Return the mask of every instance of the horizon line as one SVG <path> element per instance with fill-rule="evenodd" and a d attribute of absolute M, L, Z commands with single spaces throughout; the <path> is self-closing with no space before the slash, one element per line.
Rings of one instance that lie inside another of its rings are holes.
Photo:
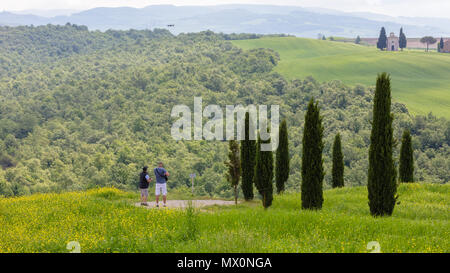
<path fill-rule="evenodd" d="M 396 18 L 422 18 L 445 19 L 450 19 L 450 17 L 432 16 L 412 16 L 392 15 L 380 12 L 376 12 L 368 10 L 348 11 L 331 8 L 326 8 L 314 6 L 287 5 L 272 3 L 274 4 L 266 4 L 244 3 L 229 3 L 225 4 L 205 4 L 201 5 L 195 4 L 180 4 L 182 5 L 174 4 L 160 4 L 146 5 L 141 7 L 131 6 L 98 6 L 90 8 L 83 9 L 61 8 L 49 9 L 31 8 L 27 9 L 13 10 L 1 9 L 0 12 L 6 12 L 13 13 L 17 14 L 19 12 L 24 14 L 21 15 L 33 15 L 43 17 L 47 16 L 38 15 L 30 12 L 36 11 L 43 11 L 41 12 L 50 11 L 72 11 L 74 12 L 62 15 L 55 15 L 47 18 L 58 16 L 70 16 L 74 14 L 95 9 L 99 9 L 103 8 L 110 9 L 129 8 L 134 9 L 144 9 L 150 7 L 161 6 L 184 7 L 209 7 L 230 6 L 234 6 L 238 5 L 243 6 L 267 6 L 288 7 L 304 9 L 320 9 L 325 10 L 345 13 L 350 16 L 356 13 L 368 13 L 376 15 L 381 15 Z M 318 13 L 320 13 L 316 11 L 308 11 Z M 23 13 L 25 12 L 29 12 L 31 13 Z"/>

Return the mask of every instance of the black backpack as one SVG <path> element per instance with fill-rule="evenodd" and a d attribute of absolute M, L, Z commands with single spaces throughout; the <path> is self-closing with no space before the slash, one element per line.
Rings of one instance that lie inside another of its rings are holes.
<path fill-rule="evenodd" d="M 139 187 L 142 188 L 148 188 L 149 184 L 150 183 L 146 180 L 145 176 L 149 173 L 145 172 L 141 172 L 140 176 Z"/>

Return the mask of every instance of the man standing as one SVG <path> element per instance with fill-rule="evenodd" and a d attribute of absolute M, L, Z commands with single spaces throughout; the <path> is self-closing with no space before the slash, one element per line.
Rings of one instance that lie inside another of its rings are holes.
<path fill-rule="evenodd" d="M 143 170 L 140 175 L 140 181 L 139 186 L 141 194 L 141 205 L 146 206 L 148 206 L 147 202 L 148 196 L 148 191 L 149 185 L 152 180 L 152 178 L 150 178 L 147 172 L 148 167 L 146 166 L 142 168 L 144 169 Z"/>
<path fill-rule="evenodd" d="M 159 161 L 158 167 L 154 169 L 154 171 L 156 178 L 155 189 L 156 203 L 156 207 L 159 207 L 159 198 L 162 193 L 163 196 L 163 206 L 166 207 L 166 202 L 167 188 L 166 183 L 168 179 L 169 174 L 163 167 L 163 163 Z"/>

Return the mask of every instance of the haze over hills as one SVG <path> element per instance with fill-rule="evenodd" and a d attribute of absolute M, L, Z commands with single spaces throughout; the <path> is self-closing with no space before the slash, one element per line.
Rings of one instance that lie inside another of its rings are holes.
<path fill-rule="evenodd" d="M 39 16 L 43 17 L 47 17 L 49 18 L 57 16 L 68 16 L 75 13 L 81 12 L 83 10 L 65 9 L 52 9 L 48 10 L 32 9 L 28 9 L 26 10 L 12 11 L 12 13 L 17 14 L 26 15 L 30 14 Z"/>
<path fill-rule="evenodd" d="M 444 36 L 450 36 L 450 19 L 442 18 L 429 18 L 395 17 L 370 13 L 349 13 L 327 9 L 311 8 L 304 8 L 292 6 L 257 5 L 235 5 L 199 6 L 154 5 L 143 8 L 122 7 L 118 8 L 96 8 L 67 15 L 61 15 L 50 17 L 41 16 L 45 15 L 71 13 L 67 11 L 43 12 L 32 11 L 28 14 L 21 12 L 0 12 L 0 25 L 6 25 L 10 26 L 25 25 L 65 24 L 69 22 L 74 24 L 85 25 L 90 29 L 104 31 L 108 29 L 124 30 L 128 29 L 165 28 L 169 23 L 176 26 L 169 29 L 176 34 L 184 32 L 196 32 L 209 29 L 216 32 L 233 33 L 244 33 L 242 32 L 265 34 L 282 33 L 305 37 L 317 37 L 318 32 L 328 36 L 354 37 L 358 35 L 362 37 L 376 37 L 381 26 L 385 26 L 388 31 L 397 32 L 402 26 L 409 37 L 420 37 L 425 35 Z"/>

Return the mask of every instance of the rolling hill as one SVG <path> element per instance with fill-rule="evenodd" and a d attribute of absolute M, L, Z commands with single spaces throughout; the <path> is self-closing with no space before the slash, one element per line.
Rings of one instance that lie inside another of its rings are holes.
<path fill-rule="evenodd" d="M 259 39 L 233 41 L 234 44 L 244 49 L 259 48 L 269 48 L 278 52 L 281 59 L 275 70 L 288 78 L 304 78 L 311 75 L 320 81 L 340 80 L 345 83 L 351 85 L 361 84 L 366 85 L 373 85 L 377 73 L 385 71 L 391 74 L 392 80 L 393 96 L 396 101 L 405 103 L 410 111 L 415 114 L 426 114 L 430 112 L 438 116 L 450 118 L 450 94 L 449 90 L 450 82 L 450 54 L 425 53 L 421 51 L 409 50 L 402 52 L 381 52 L 375 48 L 345 43 L 289 37 L 268 37 Z"/>
<path fill-rule="evenodd" d="M 144 209 L 132 205 L 137 199 L 137 194 L 107 188 L 60 194 L 40 194 L 24 197 L 0 199 L 0 252 L 70 252 L 66 247 L 69 241 L 79 242 L 82 252 L 250 252 L 369 252 L 366 245 L 373 240 L 379 242 L 381 252 L 441 252 L 446 253 L 450 252 L 449 220 L 450 186 L 413 183 L 399 186 L 400 204 L 396 206 L 392 217 L 374 218 L 369 215 L 366 186 L 328 190 L 324 192 L 325 204 L 321 211 L 310 211 L 300 210 L 300 193 L 290 193 L 275 196 L 273 206 L 265 211 L 259 201 L 245 202 L 235 206 L 214 206 L 198 211 L 174 209 Z"/>
<path fill-rule="evenodd" d="M 62 15 L 51 17 L 35 16 L 42 13 L 26 14 L 22 11 L 19 15 L 13 12 L 0 12 L 0 25 L 16 26 L 21 25 L 38 25 L 55 24 L 64 25 L 68 22 L 79 25 L 84 25 L 93 30 L 100 30 L 105 31 L 109 29 L 119 30 L 165 28 L 169 24 L 174 24 L 170 29 L 174 34 L 211 30 L 216 32 L 233 33 L 240 33 L 277 34 L 282 33 L 305 37 L 317 37 L 318 32 L 330 36 L 356 37 L 358 34 L 362 37 L 376 37 L 381 26 L 397 31 L 403 27 L 409 37 L 421 37 L 427 35 L 446 36 L 450 35 L 450 30 L 444 19 L 439 18 L 423 21 L 417 20 L 420 24 L 415 23 L 415 18 L 398 22 L 400 18 L 372 14 L 368 15 L 339 12 L 330 10 L 319 10 L 292 6 L 252 5 L 232 4 L 233 5 L 197 6 L 152 5 L 142 8 L 120 7 L 115 8 L 99 7 L 66 15 Z"/>
<path fill-rule="evenodd" d="M 35 27 L 0 27 L 0 188 L 0 196 L 18 196 L 41 192 L 85 190 L 93 187 L 110 186 L 125 190 L 136 189 L 136 178 L 143 166 L 152 166 L 163 160 L 171 174 L 170 190 L 190 185 L 190 173 L 197 173 L 195 191 L 197 195 L 224 197 L 233 196 L 225 175 L 228 143 L 220 141 L 177 141 L 171 137 L 171 125 L 176 119 L 171 117 L 172 106 L 184 104 L 192 107 L 194 95 L 203 97 L 203 105 L 280 105 L 280 116 L 288 122 L 291 160 L 290 175 L 286 188 L 294 190 L 299 188 L 303 129 L 307 103 L 313 97 L 319 101 L 324 124 L 324 187 L 331 187 L 332 142 L 338 131 L 344 139 L 343 151 L 345 160 L 345 184 L 357 186 L 367 183 L 367 155 L 370 138 L 373 89 L 363 86 L 351 87 L 336 81 L 321 83 L 313 78 L 292 81 L 272 71 L 278 67 L 279 57 L 275 51 L 268 49 L 243 50 L 234 45 L 221 34 L 210 32 L 173 36 L 168 30 L 142 31 L 88 31 L 85 27 L 74 25 L 56 26 L 50 25 Z M 410 129 L 414 140 L 416 159 L 415 180 L 447 184 L 450 179 L 450 121 L 432 116 L 411 116 L 403 104 L 393 103 L 395 138 L 399 139 L 404 129 Z M 375 82 L 376 72 L 367 77 Z"/>

